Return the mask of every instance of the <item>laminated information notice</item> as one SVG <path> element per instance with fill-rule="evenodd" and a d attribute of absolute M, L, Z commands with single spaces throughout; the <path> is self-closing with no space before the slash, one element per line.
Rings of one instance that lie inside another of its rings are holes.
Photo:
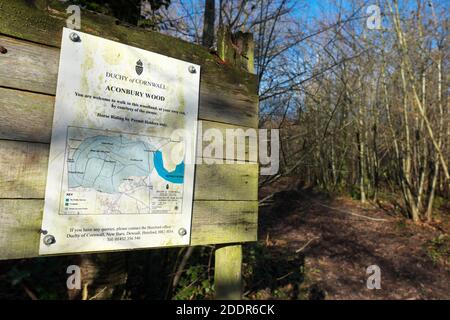
<path fill-rule="evenodd" d="M 40 254 L 50 254 L 189 245 L 190 238 L 194 183 L 194 171 L 199 91 L 200 69 L 197 65 L 87 34 L 65 28 L 63 32 L 49 160 L 40 246 Z"/>

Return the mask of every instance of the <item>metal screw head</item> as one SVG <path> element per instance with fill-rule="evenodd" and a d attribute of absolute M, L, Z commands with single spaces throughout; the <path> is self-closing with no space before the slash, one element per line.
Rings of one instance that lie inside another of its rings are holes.
<path fill-rule="evenodd" d="M 188 70 L 189 72 L 194 74 L 195 72 L 196 74 L 196 68 L 192 65 L 190 66 L 189 66 Z"/>
<path fill-rule="evenodd" d="M 178 231 L 179 235 L 182 236 L 186 235 L 187 233 L 186 229 L 184 228 L 180 228 Z"/>
<path fill-rule="evenodd" d="M 52 235 L 46 235 L 43 239 L 43 243 L 48 246 L 52 245 L 52 244 L 56 243 L 56 240 L 54 236 Z"/>
<path fill-rule="evenodd" d="M 69 36 L 70 40 L 72 40 L 74 42 L 80 42 L 81 40 L 80 36 L 77 33 L 73 32 L 72 33 L 71 32 Z"/>
<path fill-rule="evenodd" d="M 2 54 L 6 54 L 8 51 L 5 47 L 1 46 L 0 47 L 0 53 Z"/>

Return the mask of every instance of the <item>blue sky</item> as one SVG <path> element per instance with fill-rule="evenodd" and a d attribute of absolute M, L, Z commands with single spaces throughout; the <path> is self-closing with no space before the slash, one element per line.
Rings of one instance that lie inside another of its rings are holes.
<path fill-rule="evenodd" d="M 306 6 L 305 10 L 298 10 L 293 14 L 297 15 L 311 19 L 320 17 L 324 15 L 331 15 L 336 14 L 335 7 L 335 3 L 342 5 L 342 7 L 346 9 L 350 9 L 351 3 L 353 1 L 343 0 L 303 0 L 299 1 L 291 0 L 292 5 Z M 450 7 L 450 0 L 432 0 L 437 13 L 446 11 L 449 15 Z M 416 8 L 416 0 L 399 0 L 400 5 L 400 9 L 404 9 L 409 8 L 411 9 Z M 370 5 L 376 4 L 380 2 L 383 4 L 384 0 L 360 0 L 355 2 L 358 6 L 362 5 L 364 9 Z"/>

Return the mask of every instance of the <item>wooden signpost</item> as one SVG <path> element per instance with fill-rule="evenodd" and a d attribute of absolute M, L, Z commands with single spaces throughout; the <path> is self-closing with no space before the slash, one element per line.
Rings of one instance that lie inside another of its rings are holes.
<path fill-rule="evenodd" d="M 51 134 L 59 59 L 61 35 L 67 16 L 61 3 L 49 1 L 50 5 L 37 5 L 25 0 L 0 0 L 0 187 L 0 259 L 32 258 L 38 255 Z M 203 130 L 214 127 L 220 130 L 258 128 L 258 114 L 257 78 L 253 68 L 253 43 L 248 34 L 232 35 L 224 29 L 219 30 L 217 54 L 210 53 L 206 48 L 194 45 L 178 39 L 136 28 L 121 26 L 114 18 L 83 11 L 82 26 L 80 31 L 170 57 L 191 62 L 201 66 L 200 93 L 198 119 L 202 121 Z M 258 174 L 258 164 L 235 156 L 234 160 L 245 160 L 237 164 L 196 164 L 192 219 L 191 246 L 217 244 L 215 275 L 216 298 L 240 298 L 240 281 L 242 250 L 240 242 L 256 241 L 258 205 L 257 196 Z M 202 151 L 202 146 L 198 145 L 196 149 Z"/>

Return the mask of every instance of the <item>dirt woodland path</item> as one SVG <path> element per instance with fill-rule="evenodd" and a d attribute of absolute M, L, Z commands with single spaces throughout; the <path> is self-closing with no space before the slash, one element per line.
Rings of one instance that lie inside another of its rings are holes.
<path fill-rule="evenodd" d="M 426 248 L 432 239 L 449 233 L 448 224 L 440 224 L 439 228 L 424 225 L 418 226 L 399 217 L 394 217 L 375 207 L 361 208 L 358 201 L 340 198 L 330 199 L 307 190 L 292 190 L 280 191 L 274 195 L 268 205 L 261 207 L 259 238 L 270 254 L 276 257 L 278 265 L 290 263 L 293 268 L 300 263 L 304 274 L 300 281 L 300 288 L 292 288 L 292 283 L 282 281 L 289 278 L 289 271 L 284 277 L 283 271 L 275 275 L 278 285 L 291 289 L 290 298 L 323 299 L 450 299 L 450 269 L 447 256 L 440 262 L 432 261 Z M 366 268 L 371 265 L 378 265 L 381 271 L 381 290 L 369 290 L 366 285 L 367 279 Z M 268 298 L 262 295 L 252 298 Z M 308 292 L 301 296 L 302 289 Z"/>

